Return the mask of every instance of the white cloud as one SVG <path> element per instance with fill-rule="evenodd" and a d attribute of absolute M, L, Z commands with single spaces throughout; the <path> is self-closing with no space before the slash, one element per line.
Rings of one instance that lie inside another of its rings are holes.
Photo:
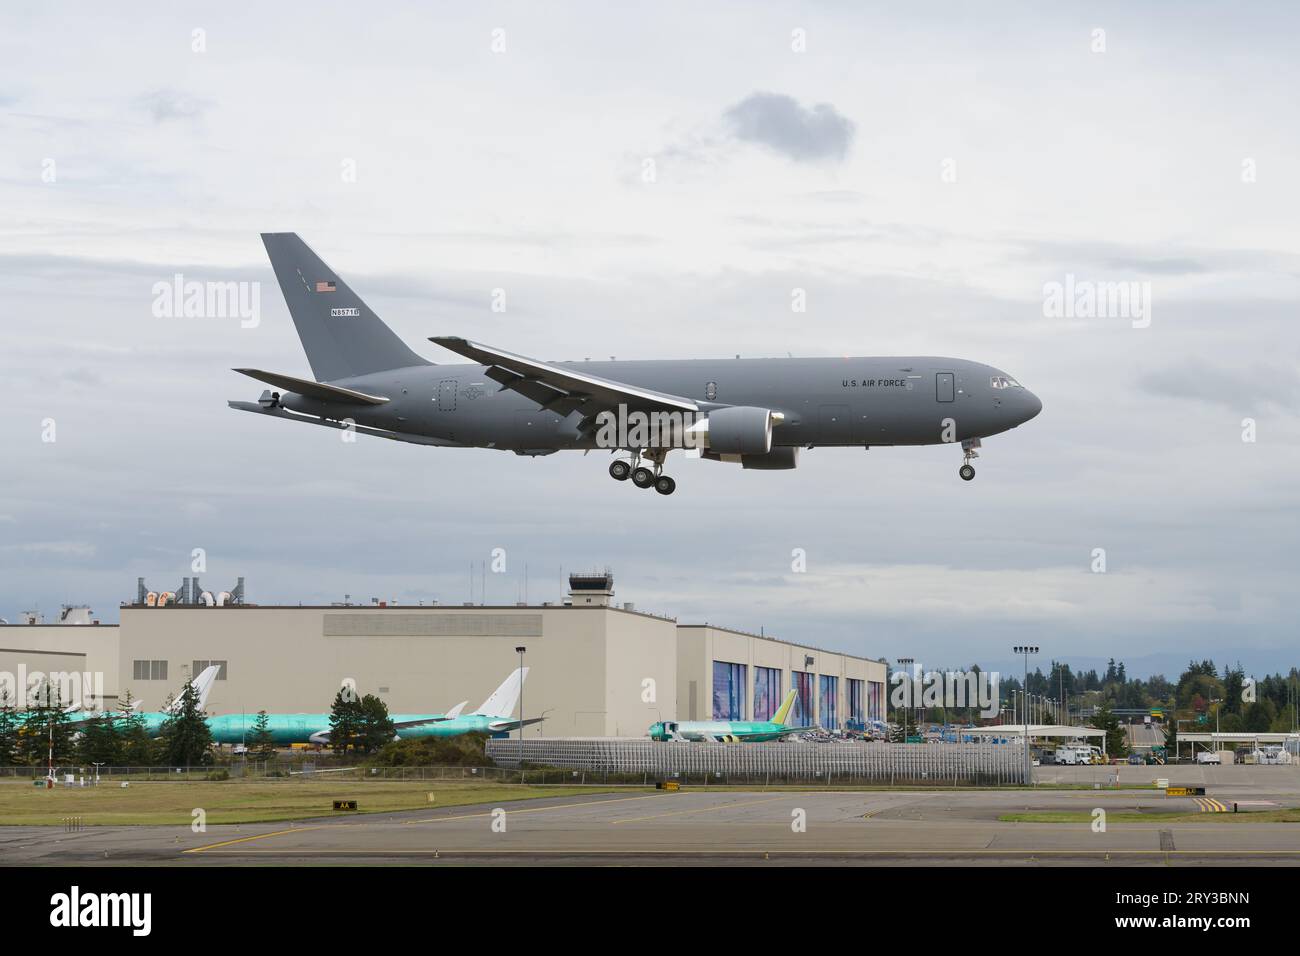
<path fill-rule="evenodd" d="M 561 566 L 614 564 L 623 597 L 650 608 L 881 655 L 905 645 L 918 656 L 1001 653 L 1009 629 L 1045 627 L 1080 652 L 1121 656 L 1153 646 L 1203 657 L 1225 647 L 1281 667 L 1287 651 L 1300 423 L 1286 412 L 1300 336 L 1293 318 L 1300 245 L 1294 229 L 1300 128 L 1284 122 L 1300 70 L 1287 43 L 1295 14 L 1242 8 L 1231 31 L 1211 12 L 1111 11 L 1111 52 L 1090 55 L 1085 14 L 1024 12 L 983 20 L 936 10 L 809 9 L 806 54 L 790 51 L 788 9 L 759 3 L 739 22 L 732 11 L 678 3 L 646 10 L 590 4 L 563 14 L 522 5 L 470 10 L 396 6 L 358 33 L 351 8 L 210 10 L 205 54 L 190 51 L 191 19 L 166 8 L 132 22 L 88 4 L 76 18 L 31 13 L 8 48 L 3 181 L 0 372 L 11 389 L 0 427 L 0 610 L 79 599 L 110 607 L 133 592 L 137 573 L 174 586 L 202 545 L 217 579 L 245 574 L 256 599 L 298 601 L 371 591 L 465 600 L 469 564 L 501 545 L 531 570 L 534 596 L 558 597 Z M 458 333 L 542 358 L 888 354 L 960 354 L 1008 369 L 1045 399 L 1040 418 L 986 445 L 976 483 L 959 483 L 951 449 L 813 450 L 792 474 L 741 473 L 713 463 L 679 464 L 674 499 L 639 498 L 607 479 L 596 455 L 527 460 L 490 452 L 453 453 L 338 436 L 228 411 L 225 399 L 256 397 L 231 366 L 307 370 L 256 234 L 267 229 L 299 230 L 418 351 L 442 362 L 427 335 Z M 1041 285 L 1071 271 L 1094 279 L 1152 279 L 1156 314 L 1151 329 L 1043 318 Z M 153 319 L 148 287 L 176 271 L 263 282 L 262 325 Z M 728 137 L 721 116 L 757 91 L 776 91 L 794 130 L 742 122 Z M 669 144 L 712 148 L 685 174 L 641 182 L 641 162 Z M 1081 571 L 1092 547 L 1107 547 L 1113 571 L 1101 581 Z M 786 582 L 791 547 L 814 555 L 812 577 Z M 806 148 L 839 162 L 784 162 L 755 139 L 789 157 Z M 514 601 L 521 580 L 490 580 L 498 600 Z M 506 27 L 507 53 L 492 54 L 488 22 Z M 488 311 L 495 287 L 509 290 L 509 313 Z M 808 313 L 790 313 L 792 287 L 806 289 Z M 1258 417 L 1258 442 L 1239 440 L 1245 416 Z M 1242 158 L 1256 159 L 1258 182 L 1241 182 Z M 58 442 L 40 442 L 45 418 L 58 422 Z M 339 176 L 345 159 L 356 160 L 356 183 Z"/>

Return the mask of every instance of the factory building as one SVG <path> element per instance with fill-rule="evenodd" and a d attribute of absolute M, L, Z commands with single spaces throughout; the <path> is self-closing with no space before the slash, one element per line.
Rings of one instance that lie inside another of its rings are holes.
<path fill-rule="evenodd" d="M 324 712 L 344 683 L 382 698 L 392 712 L 439 713 L 468 698 L 467 713 L 478 707 L 522 660 L 530 670 L 523 690 L 526 716 L 546 718 L 526 732 L 548 736 L 642 736 L 651 723 L 665 719 L 767 719 L 791 686 L 801 690 L 797 723 L 830 727 L 884 717 L 885 663 L 709 625 L 689 625 L 614 602 L 612 574 L 571 575 L 569 599 L 558 605 L 389 605 L 273 606 L 191 603 L 122 605 L 119 628 L 42 628 L 63 633 L 28 641 L 22 624 L 0 629 L 0 647 L 67 652 L 102 663 L 110 643 L 115 654 L 105 679 L 115 698 L 129 693 L 153 709 L 201 669 L 215 663 L 222 667 L 208 700 L 209 713 Z"/>
<path fill-rule="evenodd" d="M 17 699 L 23 686 L 35 691 L 48 684 L 67 707 L 92 693 L 110 708 L 117 706 L 117 679 L 120 657 L 119 626 L 101 625 L 88 607 L 66 606 L 60 610 L 57 622 L 46 622 L 38 611 L 24 612 L 19 623 L 13 624 L 0 620 L 0 699 L 7 695 L 11 703 Z M 81 678 L 79 690 L 70 690 L 71 675 Z"/>

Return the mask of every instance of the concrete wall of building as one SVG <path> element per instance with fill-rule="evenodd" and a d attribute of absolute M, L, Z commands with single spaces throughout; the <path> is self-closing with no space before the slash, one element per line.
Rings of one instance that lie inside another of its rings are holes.
<path fill-rule="evenodd" d="M 519 663 L 515 647 L 524 645 L 530 673 L 523 692 L 527 717 L 546 716 L 545 724 L 527 727 L 526 736 L 641 736 L 655 720 L 711 718 L 713 661 L 746 665 L 745 719 L 753 719 L 755 667 L 779 669 L 783 695 L 791 686 L 795 669 L 839 677 L 839 724 L 848 717 L 848 677 L 885 684 L 885 664 L 711 626 L 678 625 L 670 619 L 610 607 L 557 605 L 520 607 L 124 607 L 120 626 L 0 626 L 0 671 L 15 671 L 24 659 L 27 669 L 103 671 L 109 706 L 127 692 L 153 710 L 178 691 L 197 661 L 227 661 L 226 678 L 215 683 L 207 703 L 210 713 L 326 712 L 343 680 L 352 679 L 360 692 L 380 695 L 392 712 L 438 714 L 467 699 L 466 713 L 476 709 Z M 167 680 L 136 679 L 134 662 L 167 660 Z"/>
<path fill-rule="evenodd" d="M 35 671 L 54 673 L 72 671 L 102 675 L 104 699 L 109 709 L 116 705 L 118 690 L 119 656 L 119 627 L 111 625 L 0 625 L 0 672 L 17 675 L 22 668 L 29 674 Z"/>
<path fill-rule="evenodd" d="M 227 660 L 227 678 L 214 684 L 207 707 L 214 714 L 258 711 L 324 712 L 345 678 L 353 680 L 359 692 L 379 695 L 393 712 L 441 713 L 467 698 L 466 714 L 476 709 L 519 663 L 516 646 L 524 646 L 529 675 L 524 687 L 524 706 L 529 717 L 546 716 L 545 724 L 527 727 L 527 735 L 569 736 L 641 733 L 659 716 L 653 704 L 640 700 L 641 680 L 650 679 L 672 700 L 675 696 L 675 627 L 672 621 L 605 607 L 405 607 L 299 608 L 295 607 L 123 608 L 120 665 L 123 685 L 153 705 L 180 688 L 196 661 Z M 134 680 L 134 660 L 169 660 L 168 681 Z"/>
<path fill-rule="evenodd" d="M 678 700 L 678 720 L 712 720 L 712 685 L 714 661 L 746 665 L 744 720 L 754 720 L 754 679 L 756 666 L 781 670 L 781 695 L 792 687 L 794 670 L 839 678 L 836 727 L 843 726 L 848 716 L 848 678 L 885 684 L 888 669 L 885 663 L 706 625 L 679 625 L 677 647 L 677 684 L 684 692 Z M 818 722 L 822 721 L 819 700 L 813 699 L 812 708 Z M 695 706 L 692 710 L 689 689 L 693 681 L 696 685 Z M 864 716 L 867 708 L 866 688 L 864 684 Z M 806 665 L 806 658 L 812 658 L 812 665 Z"/>
<path fill-rule="evenodd" d="M 604 732 L 606 736 L 634 737 L 646 735 L 651 724 L 662 719 L 671 719 L 677 700 L 677 627 L 673 620 L 629 613 L 609 614 L 606 635 L 606 666 L 604 678 L 607 717 Z"/>

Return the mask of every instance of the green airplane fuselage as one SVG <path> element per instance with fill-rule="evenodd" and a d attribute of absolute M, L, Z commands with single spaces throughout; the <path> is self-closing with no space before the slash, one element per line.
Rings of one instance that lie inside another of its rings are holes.
<path fill-rule="evenodd" d="M 489 716 L 467 715 L 443 720 L 443 714 L 411 714 L 399 713 L 390 715 L 390 719 L 397 724 L 427 720 L 431 723 L 399 728 L 396 734 L 403 739 L 452 737 L 472 732 L 492 733 L 487 725 L 492 721 L 502 719 Z M 281 745 L 300 743 L 321 743 L 330 731 L 330 715 L 326 713 L 314 714 L 268 714 L 267 728 L 274 743 Z M 228 714 L 206 718 L 215 742 L 225 744 L 246 743 L 254 736 L 258 714 Z"/>
<path fill-rule="evenodd" d="M 777 740 L 792 733 L 793 728 L 771 721 L 692 721 L 677 723 L 675 729 L 677 737 L 688 740 L 715 740 L 732 738 L 756 742 Z M 658 742 L 674 739 L 670 724 L 659 722 L 650 727 L 650 737 Z"/>
<path fill-rule="evenodd" d="M 510 719 L 483 715 L 467 715 L 445 719 L 443 714 L 399 714 L 390 714 L 390 719 L 397 724 L 427 720 L 431 723 L 398 728 L 397 734 L 401 739 L 438 738 L 452 737 L 478 731 L 493 736 L 507 736 L 504 732 L 493 732 L 489 726 L 490 722 Z M 330 714 L 268 714 L 268 729 L 274 744 L 321 743 L 330 731 Z M 205 717 L 215 743 L 236 744 L 248 742 L 256 731 L 257 714 L 228 714 Z M 161 736 L 163 724 L 173 715 L 163 712 L 138 712 L 134 715 L 150 738 Z M 109 711 L 116 729 L 125 730 L 126 715 Z M 69 721 L 73 730 L 91 718 L 82 716 Z M 21 723 L 27 715 L 24 711 L 15 715 Z"/>

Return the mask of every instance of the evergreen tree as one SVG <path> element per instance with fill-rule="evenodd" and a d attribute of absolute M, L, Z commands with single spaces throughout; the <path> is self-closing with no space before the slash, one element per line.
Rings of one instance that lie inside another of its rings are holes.
<path fill-rule="evenodd" d="M 1234 669 L 1225 668 L 1223 683 L 1223 703 L 1219 706 L 1222 714 L 1241 714 L 1243 710 L 1243 703 L 1244 671 L 1239 667 Z"/>
<path fill-rule="evenodd" d="M 129 689 L 121 702 L 122 706 L 118 731 L 120 738 L 121 758 L 123 765 L 140 767 L 151 766 L 157 761 L 157 749 L 147 733 L 144 716 L 135 710 L 132 696 Z"/>
<path fill-rule="evenodd" d="M 16 761 L 20 721 L 9 697 L 8 687 L 0 693 L 0 766 L 12 766 Z"/>
<path fill-rule="evenodd" d="M 80 724 L 81 737 L 76 749 L 77 758 L 80 763 L 87 765 L 99 764 L 110 766 L 121 765 L 123 748 L 121 735 L 112 718 L 102 714 Z"/>
<path fill-rule="evenodd" d="M 329 721 L 330 725 L 330 744 L 335 753 L 342 754 L 357 743 L 357 738 L 361 728 L 361 704 L 354 691 L 349 687 L 341 687 L 337 693 L 332 705 Z"/>
<path fill-rule="evenodd" d="M 1118 719 L 1113 713 L 1108 703 L 1104 701 L 1091 720 L 1091 726 L 1106 731 L 1106 745 L 1104 749 L 1108 756 L 1126 757 L 1127 751 L 1127 743 L 1125 731 Z"/>
<path fill-rule="evenodd" d="M 267 711 L 261 710 L 258 714 L 252 729 L 252 735 L 248 742 L 248 754 L 255 759 L 267 761 L 275 759 L 276 755 L 275 743 L 269 728 L 269 717 Z"/>
<path fill-rule="evenodd" d="M 162 724 L 160 740 L 161 752 L 165 763 L 172 766 L 190 766 L 211 764 L 213 740 L 204 712 L 199 707 L 198 693 L 188 679 L 176 701 L 171 716 Z"/>
<path fill-rule="evenodd" d="M 366 754 L 376 752 L 395 738 L 395 729 L 386 705 L 378 696 L 366 695 L 360 700 L 360 723 L 358 741 L 361 751 Z"/>
<path fill-rule="evenodd" d="M 63 708 L 61 697 L 48 683 L 43 689 L 35 694 L 34 705 L 24 715 L 18 746 L 19 762 L 31 766 L 47 765 L 52 755 L 55 766 L 73 759 L 73 748 L 72 742 L 73 732 L 68 717 Z"/>

